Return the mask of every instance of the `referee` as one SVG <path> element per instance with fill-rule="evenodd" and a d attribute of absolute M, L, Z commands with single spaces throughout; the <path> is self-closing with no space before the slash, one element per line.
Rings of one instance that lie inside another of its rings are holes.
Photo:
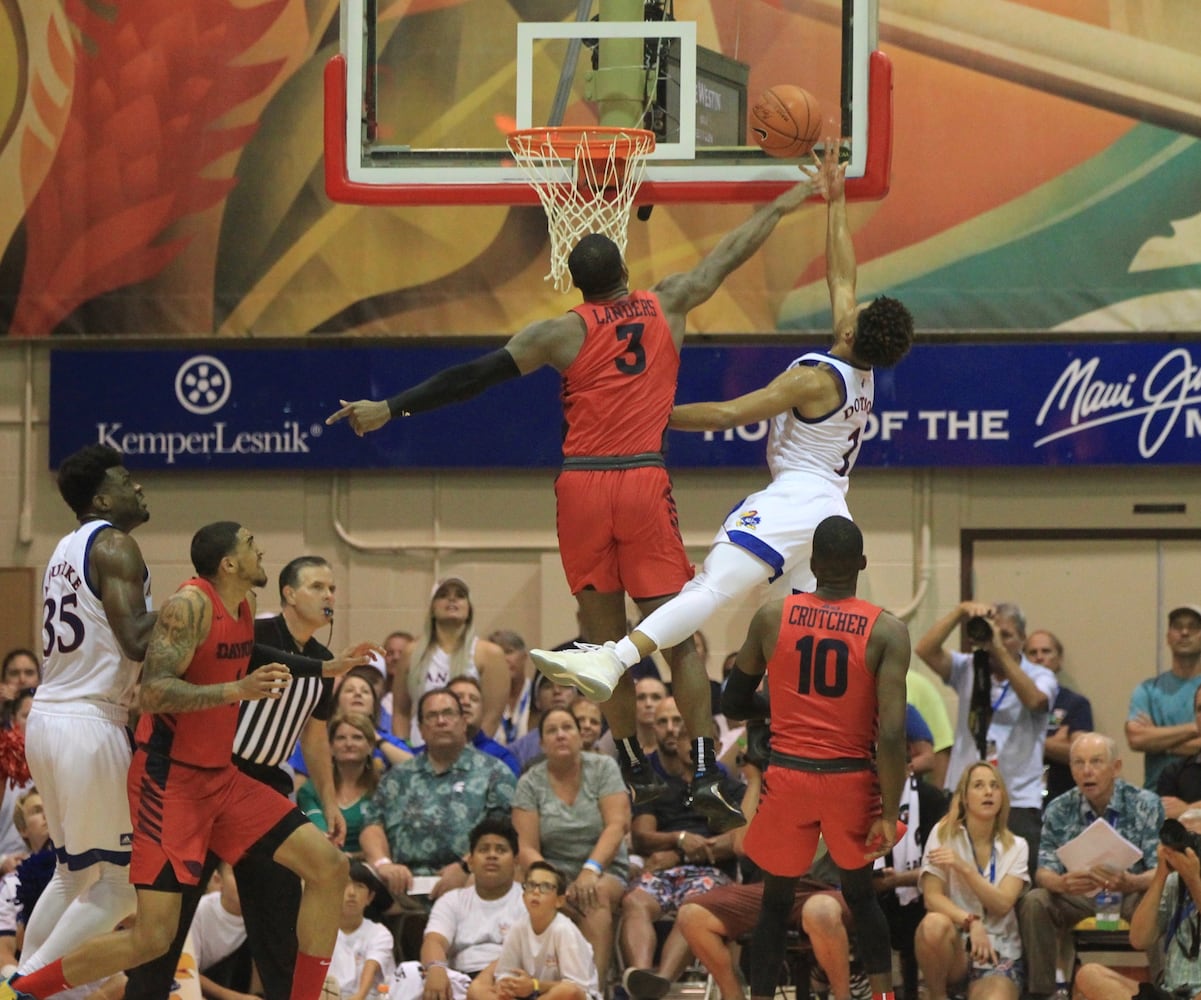
<path fill-rule="evenodd" d="M 335 661 L 334 654 L 314 637 L 319 628 L 333 623 L 335 585 L 332 569 L 324 558 L 308 555 L 291 560 L 279 575 L 280 615 L 255 622 L 256 659 L 265 656 L 264 663 L 278 659 L 292 669 L 292 681 L 281 698 L 241 703 L 232 761 L 244 772 L 288 797 L 293 793 L 291 774 L 282 768 L 299 738 L 309 775 L 322 802 L 330 839 L 340 847 L 346 834 L 345 821 L 337 805 L 326 723 L 333 711 L 333 676 L 364 660 L 358 651 L 375 646 L 363 643 L 324 669 L 319 661 Z M 252 850 L 235 864 L 234 870 L 252 956 L 262 978 L 265 1000 L 289 1000 L 297 948 L 296 923 L 301 897 L 301 880 L 270 857 Z M 219 860 L 211 852 L 196 888 L 184 890 L 179 930 L 167 954 L 129 971 L 124 1000 L 162 1000 L 169 995 L 195 909 Z"/>

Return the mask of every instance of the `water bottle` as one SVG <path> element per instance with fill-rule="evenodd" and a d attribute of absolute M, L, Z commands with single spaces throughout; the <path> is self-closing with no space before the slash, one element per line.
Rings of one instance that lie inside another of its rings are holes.
<path fill-rule="evenodd" d="M 1095 895 L 1096 915 L 1095 925 L 1098 930 L 1118 930 L 1120 926 L 1122 895 L 1117 892 L 1103 889 Z"/>

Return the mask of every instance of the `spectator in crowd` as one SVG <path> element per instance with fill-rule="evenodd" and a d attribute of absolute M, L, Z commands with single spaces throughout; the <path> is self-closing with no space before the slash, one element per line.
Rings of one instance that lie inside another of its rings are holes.
<path fill-rule="evenodd" d="M 577 698 L 571 705 L 570 710 L 580 730 L 583 749 L 587 751 L 593 751 L 600 752 L 596 746 L 604 731 L 603 715 L 599 707 L 594 703 L 582 698 Z"/>
<path fill-rule="evenodd" d="M 249 1000 L 253 984 L 253 969 L 235 871 L 227 862 L 220 862 L 196 908 L 190 932 L 201 994 L 207 1000 Z"/>
<path fill-rule="evenodd" d="M 1098 733 L 1080 733 L 1071 742 L 1070 765 L 1076 787 L 1047 804 L 1034 887 L 1020 902 L 1019 919 L 1028 979 L 1028 993 L 1035 998 L 1057 994 L 1056 963 L 1060 944 L 1077 922 L 1096 913 L 1095 893 L 1100 889 L 1122 894 L 1122 913 L 1127 919 L 1154 876 L 1163 810 L 1156 794 L 1133 786 L 1118 777 L 1122 764 L 1113 739 Z M 1143 852 L 1140 858 L 1124 872 L 1105 866 L 1068 871 L 1056 851 L 1102 817 L 1123 837 Z"/>
<path fill-rule="evenodd" d="M 1132 946 L 1156 955 L 1162 972 L 1155 981 L 1161 995 L 1194 999 L 1201 991 L 1201 959 L 1197 945 L 1201 938 L 1201 864 L 1193 849 L 1176 850 L 1161 843 L 1158 848 L 1158 862 L 1151 882 L 1130 919 L 1130 942 Z M 1146 986 L 1098 963 L 1086 963 L 1078 970 L 1074 982 L 1075 996 L 1081 1000 L 1128 1000 L 1140 994 Z M 1201 834 L 1201 810 L 1190 810 L 1179 819 L 1187 831 L 1195 836 Z"/>
<path fill-rule="evenodd" d="M 906 676 L 906 693 L 908 703 L 916 708 L 930 730 L 933 755 L 929 769 L 921 772 L 925 780 L 939 789 L 944 788 L 955 738 L 955 733 L 945 701 L 937 686 L 918 670 L 911 668 Z"/>
<path fill-rule="evenodd" d="M 446 893 L 434 903 L 423 937 L 419 961 L 400 964 L 388 1000 L 481 1000 L 493 994 L 495 964 L 508 931 L 525 915 L 521 886 L 515 882 L 518 840 L 508 817 L 489 816 L 471 830 L 468 863 L 474 880 L 471 885 Z"/>
<path fill-rule="evenodd" d="M 914 705 L 906 703 L 906 747 L 909 774 L 921 776 L 928 775 L 935 766 L 936 758 L 933 746 L 933 735 L 920 712 Z"/>
<path fill-rule="evenodd" d="M 1023 983 L 1022 944 L 1014 905 L 1029 881 L 1027 842 L 1007 829 L 1009 803 L 1004 781 L 993 764 L 980 761 L 963 770 L 947 815 L 935 828 L 927 841 L 920 882 L 927 912 L 917 931 L 915 947 L 930 1000 L 946 1000 L 949 987 L 965 992 L 971 1000 L 1018 1000 Z"/>
<path fill-rule="evenodd" d="M 1174 760 L 1161 774 L 1158 780 L 1157 791 L 1162 800 L 1166 816 L 1177 820 L 1188 810 L 1201 808 L 1201 752 Z M 1193 700 L 1196 731 L 1201 735 L 1201 687 L 1197 688 Z"/>
<path fill-rule="evenodd" d="M 511 630 L 496 630 L 487 639 L 500 647 L 509 670 L 509 683 L 508 696 L 502 713 L 501 728 L 496 737 L 508 746 L 530 731 L 535 669 L 522 636 Z"/>
<path fill-rule="evenodd" d="M 519 838 L 519 864 L 529 874 L 535 861 L 548 861 L 569 880 L 566 890 L 568 913 L 578 924 L 595 954 L 601 985 L 605 985 L 613 953 L 614 917 L 625 888 L 628 864 L 624 840 L 630 825 L 630 804 L 618 765 L 611 757 L 590 753 L 584 755 L 579 729 L 570 711 L 554 708 L 542 717 L 540 724 L 545 760 L 531 767 L 519 780 L 513 799 L 512 819 Z"/>
<path fill-rule="evenodd" d="M 732 883 L 701 894 L 687 897 L 679 910 L 674 930 L 679 932 L 695 957 L 706 967 L 717 985 L 722 1000 L 744 1000 L 745 994 L 734 965 L 730 944 L 746 937 L 754 929 L 762 909 L 763 883 Z M 828 855 L 821 855 L 807 875 L 796 882 L 789 925 L 800 927 L 812 946 L 814 957 L 828 978 L 831 996 L 837 1000 L 861 995 L 861 991 L 852 992 L 849 937 L 850 913 L 834 882 L 839 873 Z M 767 763 L 751 749 L 744 770 L 748 784 L 741 804 L 749 824 L 733 831 L 735 848 L 738 854 L 750 822 L 756 812 L 763 779 L 760 765 Z M 639 976 L 637 984 L 644 996 L 664 995 L 669 985 L 665 975 L 659 987 L 646 976 Z"/>
<path fill-rule="evenodd" d="M 392 695 L 395 679 L 398 674 L 403 676 L 407 671 L 409 660 L 416 638 L 408 631 L 398 630 L 390 633 L 384 641 L 384 690 L 381 700 L 381 718 L 385 711 L 390 719 L 393 708 Z"/>
<path fill-rule="evenodd" d="M 657 984 L 669 985 L 687 964 L 689 952 L 681 934 L 670 934 L 664 945 L 660 967 L 654 976 L 646 975 L 654 966 L 656 935 L 653 923 L 665 915 L 674 915 L 685 897 L 733 882 L 737 875 L 733 832 L 710 836 L 707 818 L 689 806 L 692 775 L 689 739 L 674 697 L 661 699 L 654 713 L 658 747 L 647 759 L 663 780 L 667 790 L 655 801 L 635 808 L 631 826 L 631 846 L 644 860 L 643 872 L 622 900 L 621 946 L 627 967 L 622 982 L 631 997 L 662 996 Z M 723 781 L 723 794 L 732 804 L 741 802 L 745 786 L 728 778 Z"/>
<path fill-rule="evenodd" d="M 1044 749 L 1044 762 L 1046 766 L 1046 801 L 1050 801 L 1074 787 L 1069 762 L 1071 738 L 1076 732 L 1091 732 L 1093 728 L 1092 706 L 1088 699 L 1060 683 L 1050 715 Z M 1046 630 L 1036 630 L 1027 637 L 1024 651 L 1027 659 L 1052 671 L 1061 682 L 1064 648 L 1056 634 Z"/>
<path fill-rule="evenodd" d="M 636 679 L 634 684 L 635 696 L 635 738 L 644 755 L 655 752 L 656 744 L 654 718 L 657 707 L 668 694 L 668 688 L 657 674 L 644 674 Z M 610 730 L 604 735 L 598 745 L 600 751 L 613 757 L 618 753 Z"/>
<path fill-rule="evenodd" d="M 377 733 L 369 718 L 361 713 L 338 710 L 330 719 L 327 727 L 330 750 L 333 760 L 333 783 L 337 805 L 345 821 L 346 833 L 342 848 L 348 854 L 356 856 L 361 852 L 360 835 L 363 825 L 363 806 L 373 796 L 379 781 L 379 771 L 372 755 Z M 312 783 L 305 782 L 297 791 L 297 804 L 306 815 L 319 829 L 328 830 L 324 810 Z"/>
<path fill-rule="evenodd" d="M 466 724 L 458 699 L 448 689 L 436 689 L 423 694 L 417 705 L 425 752 L 392 767 L 383 775 L 372 799 L 363 806 L 364 827 L 359 837 L 365 859 L 374 867 L 395 897 L 408 896 L 415 875 L 439 875 L 430 897 L 435 899 L 445 892 L 463 886 L 468 878 L 462 860 L 468 852 L 470 830 L 488 814 L 506 814 L 511 805 L 516 779 L 501 762 L 467 745 Z"/>
<path fill-rule="evenodd" d="M 914 646 L 914 652 L 958 695 L 958 716 L 951 759 L 944 787 L 956 787 L 965 767 L 981 758 L 975 737 L 969 723 L 974 678 L 973 653 L 952 652 L 943 648 L 952 631 L 974 617 L 988 623 L 990 635 L 977 647 L 989 657 L 991 722 L 988 727 L 986 758 L 996 764 L 1007 787 L 1010 800 L 1009 830 L 1028 841 L 1032 858 L 1037 856 L 1041 825 L 1043 752 L 1049 712 L 1057 693 L 1057 683 L 1052 672 L 1031 662 L 1022 654 L 1026 629 L 1024 616 L 1017 604 L 1003 603 L 995 605 L 965 600 L 932 626 Z"/>
<path fill-rule="evenodd" d="M 567 903 L 567 878 L 546 861 L 534 861 L 527 869 L 523 890 L 526 917 L 517 922 L 506 937 L 497 964 L 496 992 L 500 1000 L 535 997 L 547 1000 L 599 1000 L 603 995 L 598 983 L 599 961 L 594 962 L 590 944 L 573 923 L 560 912 Z"/>
<path fill-rule="evenodd" d="M 521 767 L 515 756 L 508 748 L 488 736 L 479 728 L 482 712 L 482 694 L 479 683 L 474 677 L 462 676 L 452 680 L 448 685 L 448 689 L 454 694 L 459 701 L 466 721 L 469 744 L 478 750 L 496 758 L 506 765 L 513 773 L 515 777 L 520 775 Z"/>
<path fill-rule="evenodd" d="M 527 769 L 542 757 L 542 742 L 540 728 L 540 721 L 547 712 L 554 708 L 570 709 L 579 696 L 575 687 L 557 684 L 545 675 L 538 673 L 534 679 L 534 704 L 530 714 L 529 731 L 510 745 L 510 749 L 518 760 L 523 770 Z"/>
<path fill-rule="evenodd" d="M 1193 697 L 1201 681 L 1201 606 L 1184 605 L 1169 612 L 1166 641 L 1171 655 L 1171 664 L 1168 671 L 1144 681 L 1135 688 L 1131 698 L 1125 732 L 1129 749 L 1145 753 L 1144 787 L 1153 790 L 1158 787 L 1158 778 L 1175 756 L 1190 756 L 1201 751 L 1201 743 L 1193 719 Z"/>
<path fill-rule="evenodd" d="M 907 778 L 900 802 L 900 820 L 907 825 L 905 832 L 873 873 L 873 884 L 888 923 L 891 945 L 899 955 L 904 1000 L 917 1000 L 919 975 L 915 945 L 916 930 L 927 912 L 918 888 L 923 851 L 933 828 L 947 812 L 947 799 L 942 789 L 912 773 Z M 910 749 L 917 745 L 910 740 Z M 917 711 L 910 705 L 911 714 Z"/>
<path fill-rule="evenodd" d="M 473 626 L 474 612 L 467 584 L 462 579 L 451 577 L 438 583 L 432 594 L 425 633 L 413 649 L 407 674 L 395 678 L 393 689 L 393 734 L 420 747 L 421 727 L 411 719 L 413 708 L 425 691 L 445 688 L 452 679 L 467 674 L 479 680 L 484 697 L 480 729 L 491 738 L 499 729 L 509 690 L 509 668 L 502 649 L 495 643 L 476 637 Z"/>
<path fill-rule="evenodd" d="M 359 860 L 350 864 L 349 880 L 344 893 L 336 944 L 331 958 L 327 980 L 327 991 L 335 985 L 343 1000 L 366 1000 L 377 995 L 378 988 L 392 977 L 395 965 L 392 936 L 386 927 L 365 917 L 365 912 L 373 900 L 377 891 L 386 892 L 379 878 L 369 866 Z"/>
<path fill-rule="evenodd" d="M 3 758 L 0 763 L 0 876 L 11 872 L 26 855 L 25 842 L 15 822 L 15 808 L 18 800 L 24 792 L 34 787 L 25 758 L 25 732 L 36 689 L 22 688 L 15 691 L 12 698 L 0 704 L 0 745 L 3 749 Z"/>
<path fill-rule="evenodd" d="M 335 692 L 335 712 L 345 714 L 359 714 L 367 716 L 372 724 L 372 755 L 386 768 L 412 758 L 413 752 L 406 742 L 380 727 L 380 702 L 371 675 L 378 673 L 373 666 L 354 667 L 343 677 Z M 301 785 L 309 773 L 301 751 L 298 746 L 288 762 L 297 776 L 297 784 Z"/>
<path fill-rule="evenodd" d="M 41 666 L 35 652 L 24 648 L 15 648 L 6 653 L 0 672 L 0 700 L 8 700 L 14 697 L 19 690 L 37 687 L 41 681 Z"/>
<path fill-rule="evenodd" d="M 21 951 L 25 925 L 35 903 L 51 877 L 55 862 L 54 846 L 50 839 L 48 825 L 41 797 L 36 787 L 30 785 L 16 797 L 13 814 L 14 825 L 23 841 L 26 850 L 22 855 L 11 859 L 16 867 L 6 873 L 0 881 L 0 978 L 8 979 L 16 970 L 16 962 Z"/>

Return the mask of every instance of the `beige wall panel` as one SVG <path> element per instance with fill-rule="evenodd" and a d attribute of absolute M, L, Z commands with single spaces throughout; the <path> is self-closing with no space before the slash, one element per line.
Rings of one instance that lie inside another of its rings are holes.
<path fill-rule="evenodd" d="M 1136 684 L 1155 673 L 1156 654 L 1163 638 L 1155 584 L 1159 544 L 1151 540 L 1098 540 L 1086 541 L 1036 541 L 1026 540 L 977 542 L 974 547 L 975 591 L 982 601 L 1014 600 L 1024 609 L 1029 629 L 1048 628 L 1059 636 L 1065 647 L 1065 683 L 1092 701 L 1095 728 L 1117 740 L 1123 752 L 1126 778 L 1141 785 L 1143 774 L 1142 755 L 1126 749 L 1123 727 L 1131 693 Z M 1129 585 L 1133 581 L 1146 581 L 1145 586 Z"/>

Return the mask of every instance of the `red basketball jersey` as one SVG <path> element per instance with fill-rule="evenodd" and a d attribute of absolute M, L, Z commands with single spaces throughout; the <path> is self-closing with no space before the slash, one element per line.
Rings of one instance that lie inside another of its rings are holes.
<path fill-rule="evenodd" d="M 876 676 L 866 667 L 866 644 L 881 608 L 854 597 L 829 601 L 807 592 L 785 599 L 778 639 L 767 668 L 771 705 L 772 750 L 805 758 L 872 758 L 878 726 Z"/>
<path fill-rule="evenodd" d="M 586 322 L 586 336 L 577 357 L 563 373 L 561 395 L 564 417 L 563 454 L 567 456 L 628 455 L 661 451 L 668 420 L 674 401 L 680 357 L 656 294 L 646 291 L 634 291 L 624 298 L 602 303 L 585 303 L 572 309 Z"/>
<path fill-rule="evenodd" d="M 176 761 L 199 767 L 223 767 L 230 764 L 239 711 L 239 702 L 202 710 L 172 714 L 145 714 L 139 720 L 136 737 L 138 745 Z M 236 617 L 229 615 L 220 597 L 208 581 L 198 578 L 184 582 L 206 592 L 212 605 L 212 620 L 208 636 L 196 650 L 182 678 L 192 684 L 205 685 L 235 681 L 246 674 L 254 642 L 254 623 L 248 600 L 244 599 L 239 606 Z"/>

